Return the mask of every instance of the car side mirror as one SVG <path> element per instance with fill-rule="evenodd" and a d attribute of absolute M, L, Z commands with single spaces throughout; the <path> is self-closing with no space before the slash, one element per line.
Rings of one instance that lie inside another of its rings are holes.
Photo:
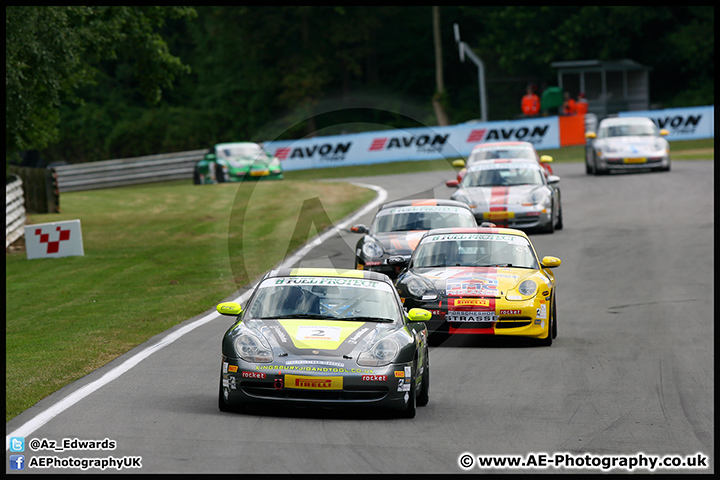
<path fill-rule="evenodd" d="M 407 316 L 410 321 L 429 321 L 432 317 L 432 313 L 425 309 L 417 308 L 413 308 L 408 312 Z"/>
<path fill-rule="evenodd" d="M 545 268 L 553 268 L 558 267 L 561 263 L 561 259 L 558 258 L 553 256 L 545 256 L 542 260 L 542 266 Z"/>
<path fill-rule="evenodd" d="M 554 184 L 559 182 L 560 181 L 560 177 L 555 175 L 549 175 L 548 174 L 547 179 L 548 184 Z"/>
<path fill-rule="evenodd" d="M 408 260 L 405 259 L 405 257 L 396 255 L 395 256 L 391 256 L 387 259 L 387 263 L 388 265 L 399 266 L 402 264 L 407 262 Z"/>
<path fill-rule="evenodd" d="M 356 233 L 363 234 L 367 234 L 368 230 L 366 226 L 361 224 L 351 226 L 350 230 L 351 232 Z"/>
<path fill-rule="evenodd" d="M 446 186 L 451 188 L 455 188 L 457 187 L 459 183 L 456 178 L 452 180 L 450 180 L 446 181 Z"/>
<path fill-rule="evenodd" d="M 236 302 L 224 302 L 217 305 L 217 312 L 223 315 L 228 315 L 237 316 L 242 312 L 242 308 L 240 304 Z"/>
<path fill-rule="evenodd" d="M 543 155 L 541 156 L 540 157 L 540 163 L 552 163 L 553 161 L 553 157 L 549 155 Z"/>

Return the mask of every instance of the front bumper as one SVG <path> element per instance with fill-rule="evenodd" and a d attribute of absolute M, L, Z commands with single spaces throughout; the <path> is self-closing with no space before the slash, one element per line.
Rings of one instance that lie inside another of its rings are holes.
<path fill-rule="evenodd" d="M 669 167 L 670 163 L 670 159 L 669 155 L 652 157 L 644 157 L 640 156 L 636 157 L 602 157 L 598 155 L 597 161 L 599 170 L 631 170 L 654 169 L 665 169 Z"/>
<path fill-rule="evenodd" d="M 509 301 L 498 299 L 473 299 L 477 300 L 486 300 L 491 307 L 479 307 L 457 308 L 448 315 L 448 298 L 443 298 L 428 302 L 405 298 L 403 302 L 406 309 L 417 308 L 423 308 L 429 310 L 432 314 L 432 319 L 426 322 L 429 333 L 468 334 L 516 336 L 535 338 L 545 338 L 549 330 L 550 316 L 549 297 L 535 297 L 534 299 L 523 301 Z M 453 319 L 458 321 L 448 321 L 448 317 Z"/>
<path fill-rule="evenodd" d="M 383 367 L 339 366 L 343 363 L 329 361 L 319 364 L 288 365 L 268 364 L 252 364 L 239 359 L 223 356 L 221 372 L 221 392 L 227 404 L 234 405 L 261 404 L 266 405 L 287 404 L 299 406 L 339 406 L 358 405 L 395 409 L 407 408 L 411 382 L 420 380 L 422 372 L 412 372 L 412 363 L 393 364 Z"/>
<path fill-rule="evenodd" d="M 478 224 L 485 222 L 492 222 L 498 227 L 506 228 L 527 229 L 543 228 L 549 225 L 552 221 L 552 212 L 550 208 L 527 207 L 527 208 L 509 210 L 507 211 L 498 211 L 486 212 L 474 210 L 475 217 Z"/>

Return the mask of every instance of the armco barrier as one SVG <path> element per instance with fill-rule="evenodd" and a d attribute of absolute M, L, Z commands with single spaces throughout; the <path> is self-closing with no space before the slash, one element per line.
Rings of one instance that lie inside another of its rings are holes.
<path fill-rule="evenodd" d="M 24 234 L 24 226 L 26 219 L 26 213 L 24 203 L 24 195 L 22 185 L 22 181 L 19 176 L 12 174 L 9 178 L 15 177 L 11 182 L 6 184 L 6 249 Z"/>
<path fill-rule="evenodd" d="M 121 186 L 181 179 L 191 179 L 194 166 L 209 151 L 206 149 L 190 151 L 102 161 L 80 164 L 55 166 L 60 193 L 107 188 Z"/>

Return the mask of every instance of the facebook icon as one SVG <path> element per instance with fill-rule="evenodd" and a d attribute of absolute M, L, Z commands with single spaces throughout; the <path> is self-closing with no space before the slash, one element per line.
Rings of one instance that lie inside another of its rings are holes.
<path fill-rule="evenodd" d="M 10 469 L 13 470 L 24 470 L 24 455 L 10 455 Z"/>

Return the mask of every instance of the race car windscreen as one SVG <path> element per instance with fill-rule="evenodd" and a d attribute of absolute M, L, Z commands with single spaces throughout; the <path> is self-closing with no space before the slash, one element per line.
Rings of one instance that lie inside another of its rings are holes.
<path fill-rule="evenodd" d="M 654 124 L 632 124 L 610 125 L 612 126 L 601 127 L 598 133 L 598 138 L 618 137 L 627 136 L 658 136 L 657 129 Z"/>
<path fill-rule="evenodd" d="M 249 318 L 269 319 L 286 318 L 312 318 L 334 320 L 348 320 L 390 322 L 401 321 L 401 312 L 392 286 L 387 283 L 360 278 L 311 277 L 277 277 L 264 280 L 258 287 L 258 291 L 246 309 Z"/>
<path fill-rule="evenodd" d="M 217 156 L 220 158 L 249 157 L 254 158 L 259 157 L 261 158 L 265 156 L 264 150 L 258 146 L 249 145 L 247 146 L 230 147 L 220 148 L 217 151 Z"/>
<path fill-rule="evenodd" d="M 481 160 L 508 158 L 522 158 L 534 160 L 538 160 L 535 151 L 532 147 L 524 146 L 505 146 L 495 148 L 479 149 L 472 151 L 467 163 L 469 164 Z"/>
<path fill-rule="evenodd" d="M 425 237 L 418 246 L 411 261 L 410 268 L 451 267 L 457 266 L 472 267 L 495 267 L 499 266 L 520 268 L 537 269 L 539 264 L 527 239 L 515 235 L 493 234 L 444 234 Z"/>
<path fill-rule="evenodd" d="M 437 206 L 425 205 L 423 206 L 406 206 L 383 209 L 376 216 L 371 229 L 373 233 L 420 230 L 427 230 L 439 228 L 460 227 L 470 227 L 478 225 L 472 213 L 468 209 L 450 206 Z"/>
<path fill-rule="evenodd" d="M 462 183 L 463 187 L 488 187 L 503 186 L 526 185 L 540 185 L 544 184 L 543 177 L 539 164 L 535 163 L 510 164 L 498 163 L 489 163 L 486 165 L 474 165 L 463 178 Z"/>

